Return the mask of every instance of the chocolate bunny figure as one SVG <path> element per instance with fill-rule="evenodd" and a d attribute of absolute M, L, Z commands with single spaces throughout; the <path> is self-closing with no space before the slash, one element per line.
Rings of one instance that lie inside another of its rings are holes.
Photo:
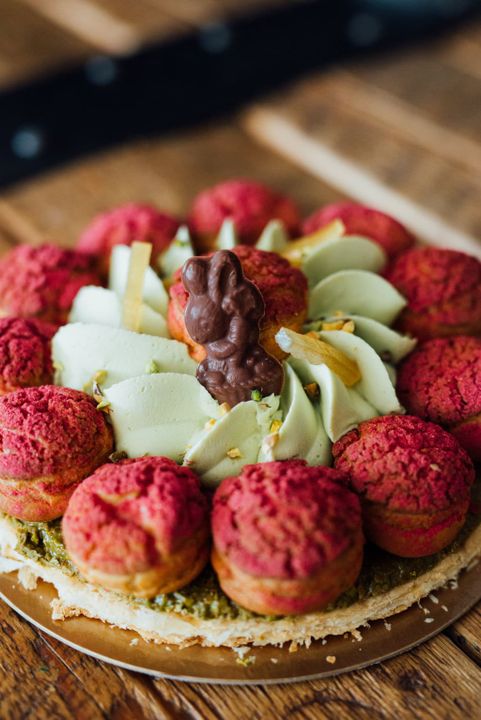
<path fill-rule="evenodd" d="M 207 356 L 197 369 L 197 379 L 219 403 L 227 402 L 231 407 L 240 402 L 250 400 L 254 390 L 259 390 L 263 397 L 272 393 L 279 394 L 283 383 L 283 366 L 265 351 L 259 343 L 259 323 L 265 312 L 264 301 L 258 288 L 244 276 L 240 261 L 234 253 L 221 249 L 208 258 L 195 257 L 188 260 L 183 267 L 182 280 L 189 297 L 185 312 L 185 323 L 187 330 L 194 341 L 204 346 Z"/>

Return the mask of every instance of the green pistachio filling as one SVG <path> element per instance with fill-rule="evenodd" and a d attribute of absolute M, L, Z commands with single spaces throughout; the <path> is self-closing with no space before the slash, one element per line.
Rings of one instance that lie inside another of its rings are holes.
<path fill-rule="evenodd" d="M 453 543 L 442 551 L 431 556 L 420 558 L 398 558 L 369 544 L 366 547 L 362 570 L 354 586 L 338 598 L 327 610 L 345 608 L 358 601 L 377 596 L 414 579 L 433 568 L 440 560 L 461 547 L 469 535 L 481 522 L 481 515 L 470 514 L 465 525 Z M 161 595 L 149 600 L 129 599 L 132 603 L 162 612 L 166 611 L 206 619 L 222 618 L 229 619 L 248 619 L 256 616 L 229 599 L 222 591 L 212 569 L 209 565 L 195 581 L 179 591 Z M 62 538 L 60 519 L 47 523 L 28 523 L 12 519 L 17 529 L 18 543 L 16 549 L 19 553 L 36 561 L 60 568 L 69 574 L 77 574 L 67 554 Z M 275 616 L 262 616 L 267 620 L 276 621 Z"/>

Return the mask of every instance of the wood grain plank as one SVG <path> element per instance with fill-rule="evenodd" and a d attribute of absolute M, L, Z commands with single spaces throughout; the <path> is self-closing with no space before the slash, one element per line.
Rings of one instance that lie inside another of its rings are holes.
<path fill-rule="evenodd" d="M 350 720 L 354 717 L 363 720 L 422 717 L 428 719 L 476 717 L 478 705 L 478 684 L 481 679 L 481 669 L 446 637 L 439 636 L 428 643 L 409 653 L 384 663 L 356 673 L 307 683 L 260 687 L 238 687 L 187 685 L 156 680 L 154 684 L 161 694 L 172 699 L 182 697 L 187 699 L 200 715 L 207 720 L 244 717 L 266 720 L 281 718 L 315 720 Z"/>
<path fill-rule="evenodd" d="M 36 12 L 44 16 L 48 21 L 70 33 L 93 44 L 100 50 L 110 53 L 120 53 L 131 52 L 147 41 L 164 38 L 178 33 L 185 29 L 186 25 L 164 10 L 160 4 L 156 4 L 155 0 L 99 0 L 21 0 Z"/>
<path fill-rule="evenodd" d="M 204 0 L 200 2 L 196 0 L 150 0 L 153 4 L 177 18 L 192 25 L 201 25 L 227 21 L 235 17 L 272 8 L 286 4 L 290 0 L 244 0 L 240 2 L 236 0 Z"/>
<path fill-rule="evenodd" d="M 466 31 L 455 35 L 444 44 L 442 50 L 443 55 L 449 63 L 465 74 L 471 76 L 477 80 L 481 80 L 481 29 L 479 33 L 479 38 L 472 39 Z"/>
<path fill-rule="evenodd" d="M 61 30 L 17 0 L 2 0 L 0 12 L 0 88 L 9 86 L 66 63 L 78 61 L 88 56 L 95 48 L 90 41 L 79 40 L 76 36 Z"/>
<path fill-rule="evenodd" d="M 234 0 L 204 0 L 200 3 L 194 0 L 130 0 L 20 0 L 54 24 L 87 41 L 103 51 L 116 54 L 130 52 L 149 41 L 162 39 L 179 33 L 193 26 L 203 26 L 226 21 L 236 16 L 283 4 L 287 0 L 246 0 L 241 4 Z"/>
<path fill-rule="evenodd" d="M 398 139 L 444 159 L 455 167 L 463 168 L 479 182 L 481 178 L 481 109 L 479 116 L 480 123 L 476 138 L 471 138 L 458 131 L 448 127 L 439 120 L 435 120 L 408 101 L 400 98 L 385 89 L 377 87 L 359 78 L 356 73 L 345 70 L 339 70 L 327 74 L 316 86 L 317 91 L 331 104 L 346 111 L 351 116 L 371 123 L 395 135 Z"/>
<path fill-rule="evenodd" d="M 467 138 L 472 138 L 477 142 L 481 142 L 481 86 L 479 78 L 450 62 L 450 39 L 428 43 L 413 49 L 398 51 L 384 56 L 381 63 L 378 58 L 358 63 L 349 69 L 369 86 L 383 90 L 387 94 L 411 106 L 414 114 L 424 117 Z M 481 24 L 479 32 L 481 37 Z"/>
<path fill-rule="evenodd" d="M 0 657 L 0 666 L 4 672 L 0 677 L 0 717 L 16 720 L 21 717 L 33 717 L 37 720 L 72 717 L 76 720 L 95 720 L 102 717 L 142 720 L 189 718 L 195 717 L 181 707 L 184 701 L 173 703 L 158 693 L 149 678 L 102 663 L 65 645 L 33 628 L 19 617 L 5 605 L 0 604 L 0 628 L 2 635 L 2 651 Z M 26 699 L 33 683 L 39 688 L 32 706 L 28 711 Z M 26 684 L 25 677 L 30 678 Z"/>
<path fill-rule="evenodd" d="M 315 77 L 295 87 L 292 91 L 248 111 L 244 117 L 244 126 L 250 134 L 271 149 L 282 154 L 316 176 L 359 201 L 379 208 L 398 217 L 426 240 L 475 252 L 477 246 L 473 238 L 481 236 L 481 218 L 479 212 L 479 195 L 481 184 L 481 176 L 421 147 L 415 142 L 409 142 L 376 118 L 363 116 L 323 92 L 324 78 Z"/>
<path fill-rule="evenodd" d="M 479 665 L 481 665 L 481 606 L 479 605 L 448 629 L 447 633 L 452 640 Z"/>
<path fill-rule="evenodd" d="M 292 195 L 299 200 L 302 211 L 307 212 L 340 196 L 328 187 L 296 167 L 260 147 L 235 126 L 212 126 L 198 131 L 170 138 L 135 144 L 79 162 L 65 169 L 24 184 L 2 195 L 0 199 L 0 220 L 18 240 L 37 242 L 49 237 L 63 244 L 73 244 L 80 231 L 96 213 L 111 206 L 130 201 L 151 202 L 180 216 L 185 215 L 194 195 L 203 188 L 232 176 L 256 178 Z"/>
<path fill-rule="evenodd" d="M 76 720 L 95 720 L 106 717 L 101 707 L 92 693 L 87 691 L 83 686 L 44 642 L 34 629 L 22 620 L 4 604 L 0 602 L 0 630 L 1 634 L 0 677 L 0 713 L 3 720 L 18 720 L 22 718 L 34 718 L 38 720 L 50 720 L 54 718 L 76 718 Z"/>

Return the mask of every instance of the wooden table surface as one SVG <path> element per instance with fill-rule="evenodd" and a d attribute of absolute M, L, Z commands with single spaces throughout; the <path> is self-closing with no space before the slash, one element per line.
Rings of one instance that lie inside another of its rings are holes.
<path fill-rule="evenodd" d="M 481 27 L 473 25 L 444 40 L 369 61 L 357 62 L 294 84 L 288 90 L 242 112 L 227 123 L 160 140 L 134 143 L 88 159 L 5 191 L 0 198 L 0 245 L 4 249 L 23 241 L 36 243 L 47 237 L 70 246 L 95 211 L 130 200 L 146 200 L 182 215 L 194 194 L 204 186 L 235 175 L 260 179 L 293 195 L 306 213 L 339 197 L 352 197 L 395 214 L 426 240 L 462 248 L 481 237 Z M 155 680 L 102 664 L 63 645 L 31 627 L 6 606 L 0 604 L 0 718 L 150 719 L 157 718 L 313 718 L 436 718 L 472 718 L 480 716 L 479 689 L 481 685 L 481 604 L 443 634 L 411 652 L 367 670 L 327 680 L 280 686 L 243 688 L 210 686 Z M 135 47 L 145 39 L 183 31 L 204 22 L 227 17 L 240 3 L 217 0 L 2 0 L 0 32 L 0 88 L 65 62 L 84 58 L 93 52 L 116 52 Z"/>

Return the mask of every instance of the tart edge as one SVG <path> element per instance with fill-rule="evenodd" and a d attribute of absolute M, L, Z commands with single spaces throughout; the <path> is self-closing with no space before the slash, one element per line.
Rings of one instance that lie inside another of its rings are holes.
<path fill-rule="evenodd" d="M 202 619 L 170 612 L 161 612 L 134 605 L 125 597 L 92 585 L 66 573 L 58 568 L 47 566 L 19 554 L 15 549 L 17 538 L 15 526 L 6 518 L 0 518 L 0 573 L 18 571 L 20 581 L 28 590 L 35 590 L 37 579 L 53 584 L 59 596 L 52 603 L 52 616 L 56 621 L 82 615 L 102 621 L 112 626 L 134 631 L 147 641 L 177 645 L 183 647 L 196 644 L 204 646 L 219 647 L 278 645 L 289 643 L 309 645 L 313 640 L 354 631 L 371 621 L 386 618 L 401 612 L 451 580 L 481 556 L 481 525 L 477 526 L 459 549 L 442 559 L 435 567 L 411 581 L 398 586 L 381 595 L 354 603 L 348 607 L 327 612 L 316 612 L 272 621 L 261 618 L 240 619 Z"/>

